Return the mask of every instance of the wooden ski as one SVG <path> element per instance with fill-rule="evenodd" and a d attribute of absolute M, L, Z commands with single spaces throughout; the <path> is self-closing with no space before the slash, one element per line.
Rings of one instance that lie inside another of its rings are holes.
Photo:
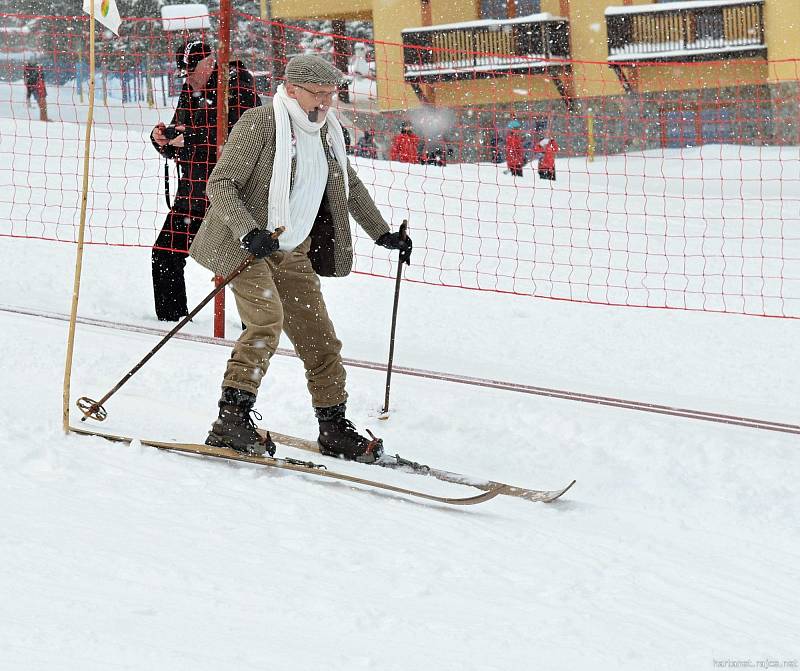
<path fill-rule="evenodd" d="M 494 481 L 472 477 L 405 461 L 397 461 L 395 457 L 388 456 L 383 462 L 374 465 L 381 466 L 400 471 L 433 477 L 439 480 L 451 483 L 471 486 L 486 492 L 495 491 L 499 494 L 521 498 L 533 502 L 552 502 L 559 498 L 571 488 L 577 481 L 573 480 L 566 486 L 557 490 L 540 490 L 517 487 Z M 270 431 L 271 438 L 277 443 L 316 454 L 320 454 L 317 442 L 315 441 Z M 259 429 L 259 433 L 265 434 L 265 430 Z"/>
<path fill-rule="evenodd" d="M 473 505 L 487 501 L 503 493 L 504 485 L 486 490 L 480 495 L 462 498 L 443 497 L 400 487 L 383 482 L 363 478 L 328 470 L 326 466 L 284 458 L 260 457 L 243 454 L 230 449 L 215 447 L 199 444 L 146 440 L 125 436 L 89 430 L 70 426 L 70 431 L 83 435 L 97 436 L 110 441 L 129 444 L 137 440 L 143 445 L 176 452 L 193 454 L 220 459 L 250 463 L 266 467 L 291 471 L 317 477 L 327 478 L 387 491 L 407 496 L 414 497 L 449 505 Z"/>

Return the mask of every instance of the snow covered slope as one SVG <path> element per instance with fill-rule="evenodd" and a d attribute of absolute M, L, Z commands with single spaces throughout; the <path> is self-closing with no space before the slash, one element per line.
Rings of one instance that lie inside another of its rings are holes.
<path fill-rule="evenodd" d="M 61 434 L 59 418 L 66 324 L 0 312 L 2 400 L 0 407 L 0 651 L 5 669 L 306 669 L 711 668 L 713 659 L 794 659 L 797 655 L 798 543 L 798 438 L 397 376 L 389 422 L 374 419 L 382 399 L 382 374 L 357 368 L 348 371 L 353 419 L 383 434 L 389 448 L 436 465 L 534 487 L 555 487 L 574 476 L 579 482 L 563 501 L 547 506 L 507 498 L 456 510 L 290 475 Z M 628 395 L 637 389 L 636 362 L 651 360 L 654 371 L 678 343 L 663 344 L 650 322 L 670 323 L 685 347 L 701 332 L 722 351 L 707 368 L 687 355 L 675 364 L 687 377 L 667 376 L 661 400 L 701 400 L 714 409 L 761 410 L 774 404 L 773 419 L 791 420 L 796 403 L 796 359 L 773 361 L 769 369 L 733 360 L 716 390 L 710 381 L 743 333 L 780 343 L 797 325 L 774 320 L 577 306 L 409 285 L 403 296 L 398 363 L 429 365 L 442 350 L 442 328 L 419 316 L 434 299 L 464 321 L 453 323 L 441 367 L 496 374 L 528 382 L 571 381 L 570 368 L 589 356 L 557 337 L 562 330 L 581 330 L 600 351 L 617 353 L 597 371 L 586 367 L 587 386 Z M 151 438 L 201 439 L 213 415 L 226 348 L 189 342 L 172 342 L 111 401 L 105 429 Z M 1 240 L 10 273 L 1 301 L 63 310 L 68 301 L 70 245 Z M 100 396 L 156 342 L 155 337 L 79 327 L 73 395 Z M 350 356 L 381 358 L 386 334 L 349 297 L 390 301 L 391 282 L 354 277 L 331 284 L 330 301 Z M 286 432 L 314 435 L 300 362 L 277 356 L 258 404 L 267 424 Z M 127 315 L 145 323 L 147 257 L 143 252 L 117 251 L 113 263 L 102 264 L 120 280 L 101 291 L 87 280 L 87 315 Z M 493 308 L 516 324 L 531 320 L 530 340 L 547 342 L 547 355 L 495 324 L 476 344 L 469 327 L 473 311 Z M 391 482 L 464 496 L 469 490 L 382 470 Z M 647 335 L 620 348 L 602 328 L 611 321 L 619 333 Z M 749 363 L 770 362 L 762 348 L 741 356 Z M 91 249 L 88 273 L 111 252 Z M 637 399 L 659 387 L 642 383 Z"/>
<path fill-rule="evenodd" d="M 0 237 L 4 268 L 0 296 L 0 669 L 162 670 L 172 671 L 490 669 L 711 669 L 718 662 L 800 659 L 800 510 L 798 437 L 395 375 L 389 421 L 375 419 L 383 399 L 383 374 L 359 368 L 349 369 L 350 415 L 383 436 L 389 450 L 438 466 L 530 487 L 551 488 L 579 480 L 565 498 L 550 506 L 501 497 L 476 507 L 456 509 L 244 465 L 223 463 L 61 433 L 60 418 L 66 323 L 2 311 L 2 306 L 68 312 L 75 250 L 70 244 Z M 600 307 L 405 283 L 401 294 L 396 364 L 796 423 L 800 393 L 797 321 L 675 311 Z M 214 344 L 172 341 L 106 405 L 110 418 L 97 428 L 146 438 L 202 440 L 213 417 L 227 350 Z M 91 246 L 86 253 L 80 311 L 85 316 L 153 326 L 148 249 Z M 349 358 L 385 360 L 393 281 L 359 275 L 325 282 L 326 299 Z M 71 395 L 100 397 L 157 342 L 154 336 L 79 326 Z M 268 428 L 313 438 L 314 424 L 299 360 L 277 356 L 256 404 Z M 352 464 L 340 468 L 435 493 L 465 496 L 475 490 Z M 190 304 L 212 288 L 206 272 L 188 265 Z M 187 329 L 210 335 L 211 312 L 203 312 Z M 227 333 L 235 336 L 237 320 L 230 314 Z"/>

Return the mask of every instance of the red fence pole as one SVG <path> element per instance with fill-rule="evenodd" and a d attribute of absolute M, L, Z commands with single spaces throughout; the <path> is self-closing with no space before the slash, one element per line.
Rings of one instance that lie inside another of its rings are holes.
<path fill-rule="evenodd" d="M 231 0 L 220 0 L 220 14 L 217 59 L 218 76 L 217 93 L 217 161 L 220 157 L 227 137 L 228 121 L 228 65 L 230 57 Z M 221 338 L 225 337 L 225 291 L 223 290 L 216 295 L 214 303 L 214 319 L 213 336 Z M 215 286 L 219 286 L 225 279 L 218 276 L 215 280 Z"/>

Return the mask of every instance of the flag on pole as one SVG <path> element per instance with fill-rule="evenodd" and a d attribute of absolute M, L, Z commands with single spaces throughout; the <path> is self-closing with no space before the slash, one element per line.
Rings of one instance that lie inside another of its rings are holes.
<path fill-rule="evenodd" d="M 85 13 L 91 14 L 91 3 L 94 3 L 94 11 L 95 19 L 117 35 L 119 35 L 119 28 L 121 20 L 115 0 L 83 0 L 83 9 Z"/>

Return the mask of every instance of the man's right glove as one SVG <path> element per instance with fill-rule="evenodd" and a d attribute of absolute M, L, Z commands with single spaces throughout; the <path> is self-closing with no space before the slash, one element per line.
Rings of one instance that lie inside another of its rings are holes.
<path fill-rule="evenodd" d="M 273 236 L 271 231 L 260 229 L 254 229 L 241 238 L 241 245 L 243 249 L 249 252 L 258 259 L 263 258 L 278 250 L 280 244 L 278 238 Z"/>
<path fill-rule="evenodd" d="M 412 250 L 412 239 L 405 233 L 402 237 L 400 232 L 388 232 L 381 235 L 374 243 L 378 245 L 392 250 L 396 249 L 400 251 L 400 262 L 410 266 L 410 258 Z"/>

